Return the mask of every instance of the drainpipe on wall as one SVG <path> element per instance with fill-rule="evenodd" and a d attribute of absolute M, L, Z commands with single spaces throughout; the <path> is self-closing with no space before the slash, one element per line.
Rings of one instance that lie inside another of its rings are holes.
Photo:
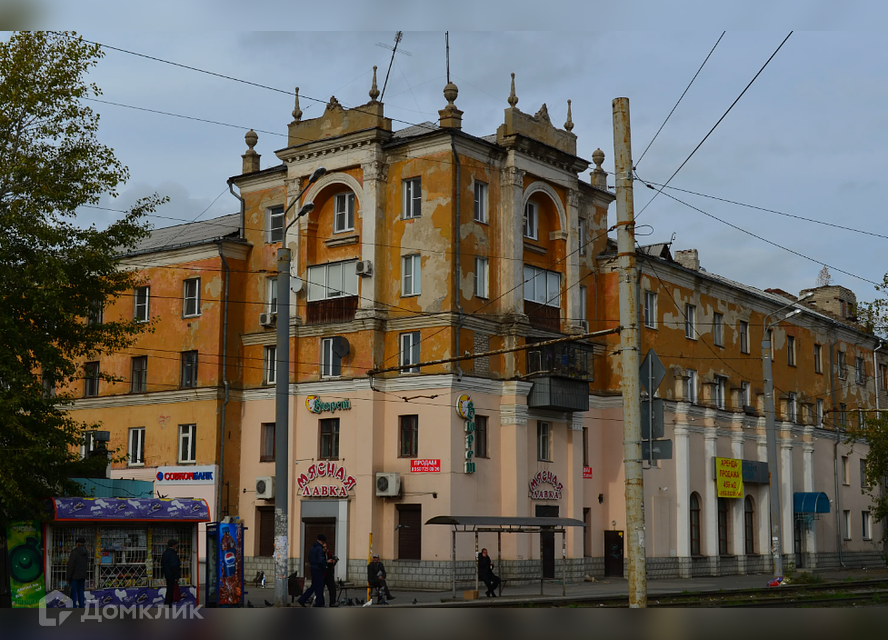
<path fill-rule="evenodd" d="M 232 179 L 228 179 L 227 183 L 231 194 L 240 201 L 240 224 L 239 237 L 243 239 L 245 236 L 245 201 L 240 195 L 234 192 Z"/>
<path fill-rule="evenodd" d="M 461 166 L 453 135 L 451 135 L 451 145 L 456 171 L 456 191 L 454 215 L 455 250 L 454 287 L 454 293 L 458 315 L 455 337 L 455 356 L 462 356 L 460 335 L 463 322 L 463 310 L 460 302 L 461 290 L 460 286 L 461 268 L 460 240 L 461 236 L 460 224 L 461 220 L 460 198 L 461 190 Z M 457 380 L 461 381 L 463 373 L 459 363 L 455 363 Z"/>
<path fill-rule="evenodd" d="M 217 244 L 220 257 L 222 261 L 225 274 L 225 282 L 223 302 L 222 361 L 222 380 L 224 388 L 224 396 L 220 419 L 220 450 L 217 507 L 216 511 L 218 520 L 221 521 L 222 515 L 222 495 L 224 475 L 224 453 L 226 428 L 226 410 L 229 399 L 229 383 L 227 379 L 227 343 L 230 269 L 223 252 L 222 241 L 218 239 Z"/>
<path fill-rule="evenodd" d="M 838 448 L 840 439 L 839 428 L 839 422 L 837 418 L 834 421 L 836 436 L 834 448 L 834 456 L 836 519 L 836 536 L 840 565 L 846 568 L 843 558 L 842 549 L 841 508 L 840 494 L 839 471 Z M 830 377 L 831 397 L 833 408 L 833 415 L 837 416 L 837 409 L 835 381 L 836 372 L 834 364 L 835 352 L 835 348 L 838 343 L 837 325 L 833 322 L 833 330 L 835 333 L 835 339 L 830 346 Z"/>

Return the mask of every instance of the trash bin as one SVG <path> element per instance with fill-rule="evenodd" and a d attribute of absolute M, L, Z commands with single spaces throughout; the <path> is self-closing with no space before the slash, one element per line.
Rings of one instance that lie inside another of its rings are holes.
<path fill-rule="evenodd" d="M 301 596 L 304 591 L 305 578 L 293 573 L 288 578 L 288 593 L 291 598 L 295 598 Z"/>

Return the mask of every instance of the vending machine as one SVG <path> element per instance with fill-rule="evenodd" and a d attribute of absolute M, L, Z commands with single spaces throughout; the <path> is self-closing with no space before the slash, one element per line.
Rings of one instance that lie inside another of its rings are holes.
<path fill-rule="evenodd" d="M 209 523 L 206 528 L 207 571 L 206 590 L 206 603 L 208 607 L 244 607 L 244 524 L 233 518 L 218 523 Z"/>

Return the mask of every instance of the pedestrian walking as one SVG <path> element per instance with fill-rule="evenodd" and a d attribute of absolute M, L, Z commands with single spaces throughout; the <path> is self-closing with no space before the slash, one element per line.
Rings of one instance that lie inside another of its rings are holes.
<path fill-rule="evenodd" d="M 67 580 L 71 587 L 71 596 L 74 608 L 85 608 L 85 584 L 88 573 L 89 554 L 85 546 L 85 539 L 81 537 L 76 539 L 75 546 L 70 553 L 67 565 Z"/>
<path fill-rule="evenodd" d="M 169 539 L 167 548 L 162 555 L 161 560 L 161 573 L 166 582 L 166 593 L 164 603 L 166 605 L 172 605 L 180 599 L 179 586 L 179 580 L 181 576 L 181 561 L 177 550 L 178 542 L 176 539 Z"/>
<path fill-rule="evenodd" d="M 325 534 L 318 534 L 316 542 L 312 546 L 309 551 L 308 558 L 310 567 L 311 579 L 311 587 L 302 594 L 297 600 L 300 606 L 305 607 L 307 600 L 313 592 L 315 594 L 314 607 L 323 607 L 325 603 L 324 600 L 325 570 L 327 565 L 327 559 L 323 544 L 327 541 Z"/>

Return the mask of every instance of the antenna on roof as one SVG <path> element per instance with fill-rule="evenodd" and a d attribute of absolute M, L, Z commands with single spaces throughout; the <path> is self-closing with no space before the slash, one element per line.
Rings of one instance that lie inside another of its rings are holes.
<path fill-rule="evenodd" d="M 450 84 L 449 60 L 449 31 L 445 32 L 446 56 L 446 73 L 447 83 Z"/>
<path fill-rule="evenodd" d="M 377 43 L 377 46 L 391 50 L 392 54 L 386 75 L 382 92 L 379 99 L 381 101 L 383 99 L 392 64 L 396 53 L 401 53 L 410 56 L 413 54 L 405 50 L 398 50 L 398 46 L 403 36 L 403 31 L 397 31 L 395 38 L 395 46 L 391 47 L 382 43 Z"/>

